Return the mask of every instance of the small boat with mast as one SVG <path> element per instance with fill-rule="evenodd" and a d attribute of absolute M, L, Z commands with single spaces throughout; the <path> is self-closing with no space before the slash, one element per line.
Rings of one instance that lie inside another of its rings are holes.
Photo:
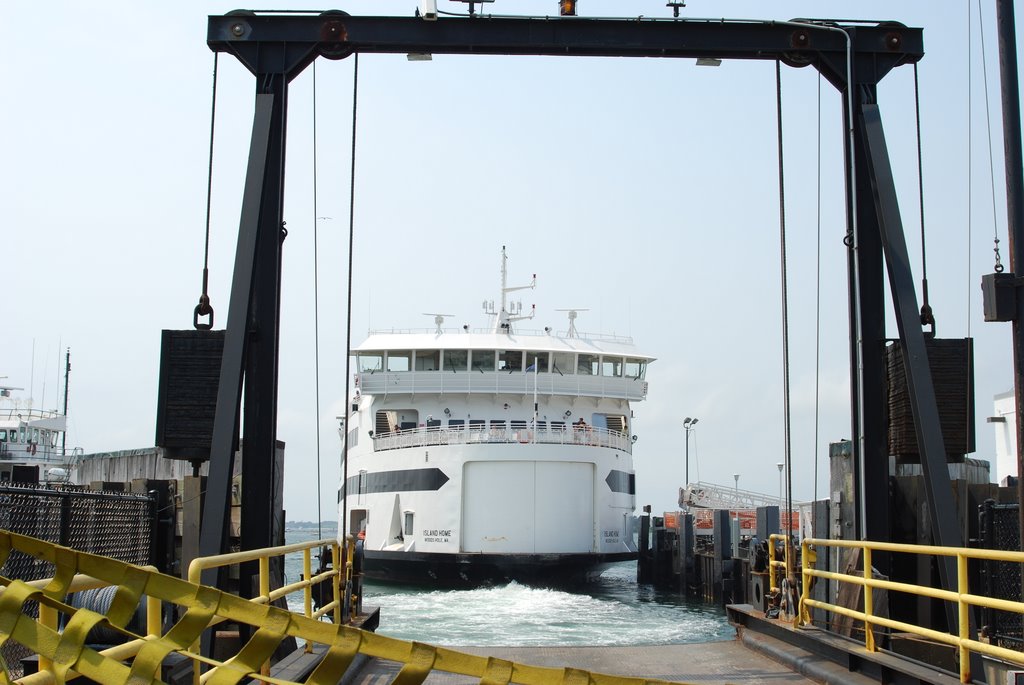
<path fill-rule="evenodd" d="M 19 398 L 16 393 L 23 388 L 4 385 L 0 385 L 0 483 L 18 482 L 27 484 L 46 483 L 64 483 L 68 481 L 73 460 L 82 454 L 80 448 L 72 450 L 70 456 L 66 447 L 67 411 L 66 378 L 65 379 L 64 410 L 45 410 L 34 408 L 32 398 Z M 68 355 L 66 368 L 70 371 L 70 355 Z"/>
<path fill-rule="evenodd" d="M 357 371 L 343 431 L 348 476 L 338 495 L 342 527 L 364 539 L 365 571 L 370 579 L 446 585 L 471 585 L 514 581 L 560 585 L 593 579 L 610 564 L 638 558 L 632 530 L 635 493 L 631 404 L 647 397 L 646 367 L 655 359 L 637 352 L 631 338 L 581 333 L 575 327 L 580 309 L 568 310 L 568 330 L 521 331 L 517 323 L 535 317 L 535 308 L 509 302 L 508 293 L 535 287 L 536 277 L 528 286 L 507 286 L 507 253 L 502 249 L 500 306 L 483 303 L 492 325 L 483 330 L 443 328 L 447 314 L 434 314 L 436 329 L 421 331 L 376 331 L 352 351 Z"/>

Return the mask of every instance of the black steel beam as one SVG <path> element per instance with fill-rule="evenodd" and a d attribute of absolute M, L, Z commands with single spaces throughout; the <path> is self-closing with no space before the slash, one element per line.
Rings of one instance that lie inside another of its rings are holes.
<path fill-rule="evenodd" d="M 240 543 L 243 550 L 267 548 L 281 543 L 274 539 L 275 474 L 278 385 L 282 243 L 286 234 L 283 222 L 284 167 L 286 138 L 287 88 L 285 74 L 272 74 L 261 80 L 259 97 L 271 96 L 273 100 L 270 125 L 271 136 L 269 141 L 261 196 L 255 270 L 257 278 L 253 281 L 249 323 L 251 327 L 245 375 L 242 457 L 241 520 Z M 258 565 L 255 561 L 240 565 L 239 585 L 241 597 L 258 596 Z"/>
<path fill-rule="evenodd" d="M 835 84 L 845 83 L 848 46 L 853 64 L 862 81 L 872 78 L 875 83 L 894 67 L 918 61 L 923 55 L 922 30 L 893 23 L 850 26 L 804 22 L 625 19 L 596 19 L 576 17 L 511 18 L 507 17 L 443 18 L 431 22 L 417 17 L 358 17 L 335 11 L 317 15 L 259 15 L 246 12 L 208 18 L 208 44 L 212 50 L 233 53 L 256 75 L 272 72 L 287 73 L 291 79 L 318 55 L 336 60 L 357 53 L 591 56 L 782 60 L 794 66 L 815 65 Z"/>
<path fill-rule="evenodd" d="M 1024 156 L 1022 152 L 1021 121 L 1014 4 L 1012 0 L 998 0 L 996 4 L 998 33 L 1003 131 L 1009 255 L 1011 272 L 1019 277 L 1024 270 Z M 1015 300 L 1016 310 L 1012 325 L 1013 357 L 1013 377 L 1015 394 L 1017 462 L 1018 474 L 1017 493 L 1019 502 L 1024 503 L 1024 454 L 1024 391 L 1024 292 L 1017 286 Z M 1024 550 L 1024 506 L 1019 506 L 1020 549 Z"/>
<path fill-rule="evenodd" d="M 273 110 L 274 95 L 257 95 L 248 165 L 240 221 L 217 399 L 216 412 L 212 438 L 208 482 L 200 538 L 199 555 L 206 556 L 221 554 L 227 538 L 232 472 L 238 436 L 243 373 L 248 344 L 251 291 L 255 277 L 258 228 Z M 203 572 L 202 583 L 217 586 L 217 570 Z"/>
<path fill-rule="evenodd" d="M 851 122 L 849 109 L 844 108 L 844 120 L 852 134 L 846 141 L 849 264 L 848 273 L 850 308 L 851 359 L 851 400 L 853 435 L 853 454 L 856 475 L 855 486 L 857 501 L 856 538 L 878 541 L 890 541 L 889 470 L 887 430 L 884 411 L 886 398 L 884 347 L 886 338 L 883 252 L 877 213 L 872 193 L 873 179 L 865 152 L 863 120 L 855 115 Z M 873 84 L 853 87 L 855 112 L 864 104 L 876 102 L 877 90 Z M 889 572 L 887 555 L 879 554 L 875 560 L 876 567 L 885 575 Z"/>
<path fill-rule="evenodd" d="M 929 512 L 935 544 L 951 547 L 963 547 L 963 540 L 955 509 L 951 504 L 954 500 L 945 447 L 912 272 L 898 205 L 898 201 L 878 105 L 866 104 L 861 111 L 863 122 L 869 174 L 874 180 L 873 191 L 899 335 L 899 343 L 903 358 L 925 483 Z M 940 557 L 937 561 L 943 588 L 956 593 L 957 570 L 955 557 Z M 956 609 L 951 603 L 945 602 L 950 632 L 955 632 L 957 625 Z"/>
<path fill-rule="evenodd" d="M 425 19 L 412 17 L 355 17 L 333 10 L 322 14 L 261 15 L 246 11 L 208 18 L 208 44 L 212 50 L 233 53 L 256 77 L 258 93 L 273 93 L 282 109 L 265 128 L 272 141 L 252 139 L 264 149 L 267 178 L 261 176 L 262 200 L 247 180 L 242 230 L 251 230 L 258 223 L 262 241 L 282 238 L 280 221 L 283 195 L 284 111 L 288 82 L 319 56 L 338 60 L 357 53 L 591 56 L 780 60 L 792 66 L 815 66 L 838 90 L 853 93 L 853 104 L 846 107 L 848 174 L 856 166 L 856 177 L 848 176 L 847 200 L 851 228 L 850 287 L 855 450 L 861 469 L 861 504 L 870 496 L 888 501 L 888 459 L 883 407 L 885 319 L 882 229 L 890 242 L 903 242 L 897 207 L 886 198 L 881 213 L 871 153 L 878 147 L 869 144 L 860 105 L 874 106 L 877 82 L 896 66 L 918 61 L 923 55 L 922 30 L 893 23 L 843 26 L 821 21 L 793 22 L 493 17 Z M 235 317 L 229 325 L 229 344 L 241 320 L 257 342 L 247 351 L 242 340 L 241 354 L 253 355 L 245 367 L 245 381 L 254 391 L 246 396 L 246 482 L 270 472 L 275 446 L 277 384 L 277 347 L 280 282 L 280 244 L 260 248 L 257 267 L 240 276 L 238 254 L 231 302 L 246 285 L 250 319 Z M 222 367 L 217 426 L 238 426 L 239 364 Z M 861 506 L 859 537 L 880 540 L 889 539 L 888 508 Z M 219 488 L 217 514 L 231 481 L 214 483 L 211 474 L 210 493 Z M 227 428 L 214 436 L 215 455 L 224 454 Z M 263 527 L 267 514 L 260 512 L 242 528 Z M 223 520 L 209 532 L 204 518 L 204 536 L 224 536 Z M 233 411 L 220 400 L 229 394 L 237 400 Z M 258 542 L 246 535 L 245 545 Z"/>

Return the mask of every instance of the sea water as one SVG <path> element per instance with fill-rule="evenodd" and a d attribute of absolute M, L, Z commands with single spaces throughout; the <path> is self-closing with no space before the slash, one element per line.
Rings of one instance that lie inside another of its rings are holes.
<path fill-rule="evenodd" d="M 529 587 L 515 583 L 469 590 L 436 590 L 364 583 L 364 605 L 380 606 L 379 634 L 445 646 L 592 646 L 677 644 L 732 639 L 734 632 L 721 608 L 682 598 L 678 593 L 659 590 L 636 582 L 636 562 L 623 562 L 612 566 L 596 581 L 570 591 Z M 291 554 L 285 560 L 286 583 L 300 580 L 302 567 L 301 554 Z M 286 530 L 287 543 L 318 539 L 317 530 Z M 302 611 L 302 593 L 288 597 L 291 609 Z M 335 532 L 324 531 L 325 538 Z"/>

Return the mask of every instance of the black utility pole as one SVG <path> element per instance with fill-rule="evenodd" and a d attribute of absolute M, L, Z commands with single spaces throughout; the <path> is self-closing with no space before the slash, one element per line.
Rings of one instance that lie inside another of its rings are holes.
<path fill-rule="evenodd" d="M 1024 179 L 1022 173 L 1021 116 L 1019 100 L 1018 71 L 1016 49 L 1014 6 L 1012 0 L 997 0 L 997 25 L 1001 87 L 1009 251 L 1011 273 L 1019 275 L 1024 267 L 1024 236 L 1022 232 L 1022 213 L 1024 209 Z M 1017 488 L 1018 502 L 1024 503 L 1024 445 L 1024 298 L 1019 287 L 1015 287 L 1016 295 L 1016 311 L 1012 323 L 1014 370 L 1018 480 Z M 1019 506 L 1019 529 L 1021 533 L 1021 549 L 1024 550 L 1024 506 Z"/>
<path fill-rule="evenodd" d="M 65 418 L 65 429 L 62 433 L 61 438 L 62 457 L 66 455 L 66 440 L 67 428 L 66 421 L 68 406 L 68 384 L 71 367 L 70 360 L 70 348 L 68 348 L 66 352 L 66 360 L 64 386 L 63 411 L 63 415 Z"/>

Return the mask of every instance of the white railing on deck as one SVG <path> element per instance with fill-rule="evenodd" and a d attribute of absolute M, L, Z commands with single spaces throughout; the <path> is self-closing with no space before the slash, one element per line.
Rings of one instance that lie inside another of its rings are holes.
<path fill-rule="evenodd" d="M 550 337 L 556 339 L 576 339 L 591 342 L 608 342 L 627 345 L 633 345 L 632 337 L 612 334 L 576 332 L 573 336 L 569 336 L 568 331 L 553 331 L 522 329 L 517 327 L 513 330 L 515 335 L 522 336 Z M 369 335 L 437 334 L 437 328 L 406 328 L 372 329 L 368 331 Z M 447 334 L 494 334 L 494 328 L 489 327 L 485 328 L 443 328 L 440 333 Z"/>
<path fill-rule="evenodd" d="M 516 371 L 510 373 L 506 371 L 489 372 L 471 371 L 421 371 L 381 372 L 364 372 L 357 375 L 358 387 L 363 394 L 378 395 L 432 393 L 487 393 L 529 395 L 534 394 L 534 383 L 539 396 L 564 395 L 633 400 L 643 400 L 647 393 L 647 382 L 643 379 L 628 377 L 600 376 L 579 374 L 539 373 Z"/>
<path fill-rule="evenodd" d="M 432 427 L 428 428 L 422 427 L 374 436 L 373 441 L 375 451 L 428 446 L 482 444 L 557 444 L 604 447 L 631 453 L 632 440 L 623 432 L 590 426 L 582 430 L 567 425 L 565 429 L 551 428 L 536 430 L 529 428 L 520 428 Z"/>

